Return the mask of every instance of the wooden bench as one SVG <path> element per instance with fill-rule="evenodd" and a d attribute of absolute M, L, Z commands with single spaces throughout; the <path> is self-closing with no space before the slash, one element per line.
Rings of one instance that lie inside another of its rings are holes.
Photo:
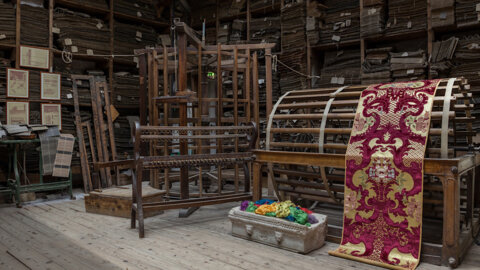
<path fill-rule="evenodd" d="M 135 170 L 133 177 L 133 185 L 131 221 L 131 227 L 135 228 L 138 217 L 140 239 L 144 237 L 144 210 L 159 210 L 176 209 L 224 203 L 252 199 L 252 194 L 250 190 L 250 168 L 248 164 L 255 160 L 252 151 L 256 144 L 257 128 L 255 123 L 245 126 L 180 127 L 164 126 L 141 126 L 136 122 L 134 133 L 134 158 L 133 163 Z M 234 165 L 238 172 L 238 166 L 243 165 L 244 179 L 243 191 L 238 186 L 238 182 L 235 183 L 235 191 L 222 192 L 221 175 L 219 179 L 217 193 L 200 194 L 199 198 L 190 198 L 188 173 L 189 167 L 202 168 L 229 166 Z M 181 168 L 180 187 L 180 199 L 161 202 L 147 203 L 142 202 L 142 182 L 144 178 L 144 170 L 172 169 L 173 168 Z M 172 155 L 177 149 L 181 155 Z M 142 154 L 142 150 L 149 153 L 148 155 Z"/>

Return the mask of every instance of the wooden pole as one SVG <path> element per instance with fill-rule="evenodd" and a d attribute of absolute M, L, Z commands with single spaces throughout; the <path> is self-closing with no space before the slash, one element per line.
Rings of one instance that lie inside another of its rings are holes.
<path fill-rule="evenodd" d="M 179 32 L 178 35 L 178 89 L 180 93 L 184 93 L 187 89 L 187 38 L 185 32 Z M 180 181 L 181 199 L 189 199 L 189 186 L 188 171 L 188 167 L 182 167 L 180 170 Z M 187 103 L 182 101 L 179 105 L 180 126 L 187 126 Z M 188 143 L 185 139 L 180 142 L 180 155 L 188 155 Z"/>

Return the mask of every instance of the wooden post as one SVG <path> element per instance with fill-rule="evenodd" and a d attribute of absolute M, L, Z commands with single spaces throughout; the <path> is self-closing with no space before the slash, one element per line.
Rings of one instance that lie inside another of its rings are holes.
<path fill-rule="evenodd" d="M 114 53 L 114 12 L 113 10 L 114 0 L 110 0 L 109 3 L 109 19 L 110 39 L 109 44 L 110 50 L 110 54 L 113 55 Z M 114 95 L 113 78 L 113 73 L 114 59 L 113 57 L 109 57 L 108 65 L 109 73 L 108 77 L 109 79 L 109 88 L 111 92 L 110 99 L 110 104 L 113 104 Z M 117 180 L 119 179 L 117 175 Z"/>
<path fill-rule="evenodd" d="M 217 126 L 222 126 L 223 110 L 222 105 L 223 107 L 223 88 L 222 90 L 223 82 L 222 69 L 221 65 L 222 57 L 221 45 L 219 42 L 217 45 Z M 222 188 L 222 169 L 220 165 L 218 165 L 217 170 L 217 174 L 218 192 L 220 195 Z M 217 142 L 217 153 L 222 151 L 222 140 L 218 139 Z"/>
<path fill-rule="evenodd" d="M 198 126 L 202 126 L 202 118 L 203 104 L 202 97 L 203 99 L 202 78 L 203 80 L 202 73 L 202 49 L 201 44 L 198 44 L 197 47 L 198 53 L 197 58 L 198 56 L 197 62 L 198 60 L 197 75 L 197 92 L 198 102 L 197 115 L 198 119 L 197 120 L 197 124 Z M 199 167 L 198 188 L 199 186 L 199 197 L 203 197 L 203 174 L 202 169 L 203 168 Z M 202 141 L 200 138 L 197 142 L 197 154 L 202 154 Z M 197 135 L 201 135 L 200 131 Z"/>
<path fill-rule="evenodd" d="M 166 46 L 164 44 L 163 49 L 163 94 L 164 96 L 168 96 L 169 92 L 169 84 L 168 61 L 168 51 Z M 164 170 L 164 177 L 166 194 L 169 195 L 170 191 L 169 170 L 168 168 Z M 164 103 L 163 112 L 164 112 L 163 125 L 168 126 L 169 104 L 170 103 Z M 170 155 L 168 147 L 169 146 L 167 141 L 165 141 L 164 144 L 164 155 L 166 156 Z"/>
<path fill-rule="evenodd" d="M 53 52 L 53 31 L 52 33 L 53 25 L 53 14 L 54 4 L 54 0 L 49 0 L 49 44 L 49 61 L 50 65 L 49 70 L 51 72 L 53 72 L 53 61 L 54 57 Z"/>
<path fill-rule="evenodd" d="M 250 27 L 251 21 L 251 1 L 249 0 L 247 0 L 247 9 L 246 13 L 247 17 L 246 16 L 247 25 L 246 29 L 247 37 L 246 36 L 247 44 L 250 40 L 250 33 L 251 25 Z"/>
<path fill-rule="evenodd" d="M 256 201 L 261 199 L 262 195 L 262 190 L 261 177 L 262 179 L 261 170 L 261 163 L 257 162 L 253 162 L 253 185 L 252 189 L 253 201 Z"/>
<path fill-rule="evenodd" d="M 16 32 L 15 61 L 15 66 L 16 68 L 20 68 L 20 52 L 21 32 L 21 0 L 17 0 L 16 3 Z"/>
<path fill-rule="evenodd" d="M 266 78 L 266 82 L 265 80 L 266 86 L 266 117 L 268 118 L 272 110 L 273 105 L 272 88 L 272 59 L 271 50 L 272 49 L 269 48 L 265 49 L 265 51 L 266 71 L 265 69 Z"/>
<path fill-rule="evenodd" d="M 233 73 L 232 77 L 233 89 L 234 111 L 234 125 L 238 127 L 238 49 L 236 46 L 234 49 L 234 58 Z M 234 182 L 235 188 L 235 192 L 238 192 L 239 188 L 239 179 L 238 175 L 239 173 L 239 169 L 238 164 L 235 164 L 234 169 L 235 167 L 235 177 Z M 238 152 L 238 138 L 235 138 L 235 152 Z"/>
<path fill-rule="evenodd" d="M 427 43 L 428 41 L 427 50 L 427 60 L 428 58 L 429 60 L 433 50 L 433 43 L 435 36 L 432 26 L 432 22 L 431 5 L 431 0 L 427 0 L 427 30 L 428 28 L 427 35 Z M 431 79 L 430 66 L 430 61 L 427 61 L 428 64 L 427 69 L 428 78 Z"/>
<path fill-rule="evenodd" d="M 449 170 L 445 171 L 444 175 L 439 177 L 442 182 L 444 199 L 443 216 L 442 262 L 447 265 L 454 267 L 459 264 L 459 258 L 458 254 L 460 234 L 460 180 L 457 167 L 453 167 Z"/>
<path fill-rule="evenodd" d="M 179 32 L 178 35 L 178 66 L 179 64 L 178 73 L 178 89 L 180 93 L 184 93 L 187 88 L 187 38 L 185 32 Z M 182 167 L 180 170 L 180 181 L 181 199 L 189 199 L 189 186 L 188 171 L 188 167 Z M 180 126 L 187 126 L 187 103 L 182 101 L 179 105 Z M 180 143 L 180 155 L 188 155 L 188 141 L 182 140 Z"/>
<path fill-rule="evenodd" d="M 140 109 L 139 113 L 140 123 L 142 125 L 146 125 L 147 123 L 147 114 L 146 101 L 147 103 L 146 97 L 147 93 L 146 84 L 146 77 L 147 73 L 146 62 L 146 52 L 139 57 L 139 97 Z"/>
<path fill-rule="evenodd" d="M 258 74 L 258 57 L 257 52 L 254 52 L 253 57 L 253 69 L 252 73 L 253 89 L 254 97 L 253 95 L 254 101 L 254 113 L 255 111 L 254 119 L 257 125 L 260 125 L 260 118 L 259 114 L 260 106 L 259 95 Z M 259 149 L 260 137 L 260 132 L 258 132 L 257 135 L 256 145 L 255 148 Z"/>

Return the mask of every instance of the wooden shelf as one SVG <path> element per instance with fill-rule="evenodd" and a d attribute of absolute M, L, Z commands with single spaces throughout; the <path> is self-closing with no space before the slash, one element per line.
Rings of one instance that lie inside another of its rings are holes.
<path fill-rule="evenodd" d="M 12 49 L 16 48 L 15 44 L 1 44 L 0 42 L 0 49 Z"/>
<path fill-rule="evenodd" d="M 139 23 L 157 28 L 165 28 L 170 26 L 170 24 L 171 23 L 162 21 L 156 20 L 147 19 L 130 15 L 116 12 L 114 12 L 114 18 L 116 18 Z"/>
<path fill-rule="evenodd" d="M 327 50 L 331 49 L 342 48 L 352 46 L 360 46 L 360 39 L 354 39 L 356 40 L 352 40 L 341 42 L 335 42 L 322 44 L 310 45 L 310 48 L 314 50 Z"/>
<path fill-rule="evenodd" d="M 107 63 L 110 57 L 101 56 L 91 55 L 76 55 L 74 52 L 72 58 L 73 62 L 76 59 L 91 61 L 99 63 Z M 57 49 L 52 49 L 53 53 L 57 56 L 61 56 L 62 55 L 62 51 Z"/>
<path fill-rule="evenodd" d="M 61 7 L 69 8 L 73 9 L 90 14 L 101 15 L 108 15 L 111 11 L 108 9 L 99 8 L 77 2 L 78 1 L 68 0 L 55 0 L 55 4 Z"/>

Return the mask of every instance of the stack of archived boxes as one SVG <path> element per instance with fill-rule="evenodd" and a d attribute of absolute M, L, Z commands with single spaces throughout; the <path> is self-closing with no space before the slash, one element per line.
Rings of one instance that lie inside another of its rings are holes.
<path fill-rule="evenodd" d="M 432 27 L 434 28 L 450 26 L 455 24 L 455 10 L 454 6 L 455 2 L 454 0 L 438 0 L 434 1 L 431 1 L 430 5 L 431 9 Z"/>
<path fill-rule="evenodd" d="M 390 67 L 394 81 L 409 81 L 425 79 L 426 77 L 426 69 L 427 65 L 425 52 L 420 49 L 420 50 L 408 52 L 391 52 Z"/>
<path fill-rule="evenodd" d="M 455 7 L 455 13 L 458 26 L 462 26 L 475 25 L 480 23 L 480 1 L 476 0 L 456 0 Z"/>
<path fill-rule="evenodd" d="M 12 3 L 4 3 L 0 2 L 0 44 L 4 44 L 13 45 L 15 44 L 15 20 L 16 16 L 15 13 L 15 9 Z"/>
<path fill-rule="evenodd" d="M 362 84 L 373 84 L 389 82 L 391 81 L 390 61 L 390 57 L 389 53 L 392 51 L 392 47 L 383 47 L 381 48 L 367 49 L 365 59 L 362 65 L 362 73 L 361 80 Z"/>
<path fill-rule="evenodd" d="M 425 30 L 427 27 L 427 1 L 411 0 L 388 0 L 388 19 L 386 27 L 386 34 L 391 35 L 400 34 L 417 31 Z"/>
<path fill-rule="evenodd" d="M 364 3 L 364 7 L 360 15 L 361 17 L 361 37 L 368 37 L 377 35 L 383 33 L 385 25 L 386 18 L 385 9 L 385 1 L 381 0 L 365 0 Z"/>
<path fill-rule="evenodd" d="M 325 22 L 320 33 L 320 43 L 325 44 L 325 43 L 340 42 L 355 40 L 360 38 L 360 14 L 359 1 L 353 0 L 326 0 L 324 4 L 328 7 L 326 11 Z"/>

